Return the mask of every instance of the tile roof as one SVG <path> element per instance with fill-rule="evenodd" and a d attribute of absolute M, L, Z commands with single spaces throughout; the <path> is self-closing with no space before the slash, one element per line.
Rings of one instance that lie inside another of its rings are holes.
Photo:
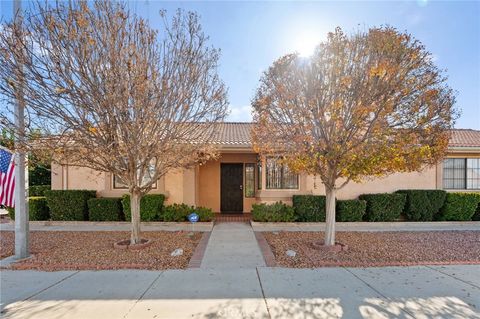
<path fill-rule="evenodd" d="M 250 123 L 228 122 L 218 123 L 215 128 L 216 133 L 212 143 L 220 145 L 235 147 L 252 147 L 251 136 L 250 132 L 254 124 Z"/>
<path fill-rule="evenodd" d="M 480 147 L 480 130 L 466 129 L 453 129 L 452 132 L 449 144 L 449 147 Z"/>
<path fill-rule="evenodd" d="M 218 123 L 215 128 L 216 133 L 212 143 L 222 146 L 229 147 L 235 147 L 248 148 L 252 147 L 250 130 L 253 128 L 253 123 L 227 122 L 222 123 Z M 449 145 L 449 147 L 480 147 L 480 130 L 466 129 L 453 129 Z"/>

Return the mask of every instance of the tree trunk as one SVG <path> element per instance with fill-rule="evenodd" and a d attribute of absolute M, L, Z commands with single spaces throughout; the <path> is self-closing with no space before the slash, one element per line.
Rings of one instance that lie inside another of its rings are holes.
<path fill-rule="evenodd" d="M 133 191 L 130 196 L 130 201 L 131 219 L 132 227 L 131 238 L 130 243 L 133 244 L 131 245 L 140 243 L 140 203 L 141 197 L 139 193 L 135 191 Z"/>
<path fill-rule="evenodd" d="M 335 202 L 336 190 L 333 186 L 332 188 L 326 186 L 326 217 L 325 240 L 325 246 L 331 246 L 335 244 L 335 206 Z"/>

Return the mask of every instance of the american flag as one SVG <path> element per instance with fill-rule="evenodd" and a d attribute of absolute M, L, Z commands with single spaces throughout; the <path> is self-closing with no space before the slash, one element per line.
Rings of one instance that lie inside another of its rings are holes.
<path fill-rule="evenodd" d="M 5 150 L 0 148 L 0 204 L 6 206 L 10 207 L 14 207 L 14 198 L 15 180 L 15 176 L 14 172 L 15 168 L 14 162 L 14 158 L 13 154 Z"/>

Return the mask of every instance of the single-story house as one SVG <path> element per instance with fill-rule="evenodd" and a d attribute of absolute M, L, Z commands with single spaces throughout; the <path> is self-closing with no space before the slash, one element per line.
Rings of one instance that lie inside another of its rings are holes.
<path fill-rule="evenodd" d="M 166 204 L 179 203 L 209 207 L 215 212 L 230 213 L 250 212 L 253 203 L 282 201 L 290 204 L 293 194 L 325 194 L 324 188 L 319 177 L 302 174 L 297 175 L 289 171 L 288 167 L 277 164 L 273 159 L 261 158 L 253 150 L 250 135 L 252 123 L 220 123 L 215 142 L 220 152 L 220 159 L 189 169 L 172 171 L 160 179 L 151 193 L 161 193 L 167 196 Z M 401 189 L 444 189 L 448 191 L 480 191 L 480 131 L 469 129 L 454 129 L 452 133 L 446 158 L 435 166 L 425 168 L 422 172 L 398 173 L 382 178 L 367 180 L 362 183 L 350 183 L 336 194 L 338 199 L 353 199 L 362 194 L 370 193 L 391 192 Z M 52 189 L 96 189 L 99 197 L 119 197 L 128 192 L 123 184 L 111 174 L 78 167 L 52 164 Z"/>

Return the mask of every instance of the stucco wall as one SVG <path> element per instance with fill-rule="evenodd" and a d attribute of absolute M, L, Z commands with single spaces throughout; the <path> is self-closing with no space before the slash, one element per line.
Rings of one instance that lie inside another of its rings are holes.
<path fill-rule="evenodd" d="M 157 182 L 157 188 L 152 190 L 151 193 L 164 193 L 167 197 L 166 204 L 183 203 L 208 207 L 216 212 L 220 212 L 220 163 L 256 163 L 257 155 L 253 153 L 232 153 L 222 153 L 219 159 L 188 170 L 175 170 L 169 173 Z M 337 193 L 337 199 L 353 199 L 362 194 L 372 193 L 391 192 L 401 189 L 442 189 L 443 162 L 434 167 L 425 168 L 422 172 L 402 173 L 394 174 L 384 178 L 368 180 L 362 183 L 350 183 Z M 88 168 L 82 168 L 70 166 L 61 166 L 54 163 L 52 167 L 52 189 L 88 189 L 97 190 L 97 196 L 108 197 L 119 197 L 128 192 L 122 189 L 113 189 L 113 180 L 111 174 L 95 171 Z M 262 179 L 263 185 L 262 190 L 257 190 L 254 198 L 244 198 L 244 212 L 250 212 L 252 204 L 256 202 L 265 202 L 270 203 L 281 200 L 291 205 L 291 196 L 295 194 L 325 194 L 323 185 L 318 177 L 301 175 L 299 181 L 299 190 L 265 190 L 265 175 Z M 447 157 L 480 158 L 480 152 L 470 152 L 468 153 L 449 153 Z M 258 176 L 255 176 L 255 183 L 257 186 Z"/>
<path fill-rule="evenodd" d="M 72 166 L 63 166 L 56 164 L 52 164 L 51 174 L 52 182 L 52 189 L 57 190 L 79 189 L 92 190 L 97 190 L 97 197 L 120 197 L 129 192 L 125 189 L 113 189 L 113 179 L 110 173 L 96 171 L 89 168 Z M 157 183 L 157 187 L 149 192 L 152 194 L 166 194 L 168 197 L 168 192 L 165 192 L 165 178 L 161 178 Z"/>
<path fill-rule="evenodd" d="M 393 192 L 402 189 L 437 189 L 437 184 L 436 167 L 430 167 L 421 172 L 401 173 L 393 174 L 386 177 L 367 180 L 361 183 L 357 183 L 351 182 L 337 192 L 337 199 L 354 199 L 363 194 Z M 308 176 L 307 181 L 307 187 L 314 195 L 325 195 L 325 188 L 318 177 Z M 340 180 L 338 184 L 344 182 Z"/>

